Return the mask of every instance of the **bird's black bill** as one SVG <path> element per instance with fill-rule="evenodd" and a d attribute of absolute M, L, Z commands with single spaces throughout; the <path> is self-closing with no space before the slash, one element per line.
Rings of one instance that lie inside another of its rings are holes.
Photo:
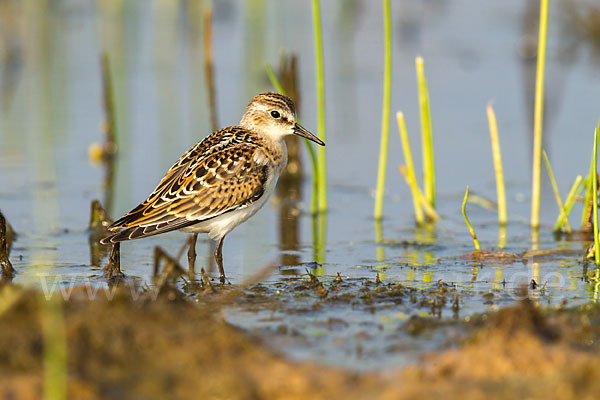
<path fill-rule="evenodd" d="M 325 143 L 317 137 L 311 133 L 303 127 L 297 123 L 296 123 L 293 129 L 294 134 L 298 135 L 314 142 L 322 146 L 325 146 Z"/>

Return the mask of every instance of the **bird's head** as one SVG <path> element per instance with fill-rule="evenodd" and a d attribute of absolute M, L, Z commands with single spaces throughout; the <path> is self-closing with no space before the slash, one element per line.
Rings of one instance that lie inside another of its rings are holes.
<path fill-rule="evenodd" d="M 240 122 L 240 126 L 259 132 L 274 139 L 279 140 L 288 135 L 297 135 L 308 139 L 324 147 L 325 143 L 296 122 L 295 106 L 291 99 L 286 96 L 272 92 L 263 92 L 254 97 L 248 106 Z"/>

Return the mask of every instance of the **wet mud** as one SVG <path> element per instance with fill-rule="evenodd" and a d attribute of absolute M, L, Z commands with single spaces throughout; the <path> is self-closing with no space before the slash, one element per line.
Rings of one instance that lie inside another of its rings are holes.
<path fill-rule="evenodd" d="M 61 310 L 66 348 L 64 367 L 68 397 L 82 399 L 113 398 L 223 398 L 231 399 L 376 398 L 388 399 L 435 398 L 549 398 L 576 399 L 595 398 L 600 389 L 600 356 L 598 351 L 600 334 L 600 307 L 595 304 L 572 308 L 544 309 L 529 299 L 524 288 L 521 300 L 514 306 L 449 322 L 443 319 L 413 315 L 397 326 L 415 337 L 453 329 L 456 334 L 447 336 L 449 342 L 444 348 L 434 349 L 409 366 L 366 372 L 358 372 L 308 361 L 292 361 L 270 346 L 268 337 L 234 327 L 223 319 L 224 309 L 244 303 L 249 307 L 265 307 L 268 299 L 275 308 L 286 304 L 271 285 L 262 284 L 243 289 L 225 286 L 191 296 L 171 287 L 157 294 L 140 289 L 135 292 L 122 285 L 114 290 L 111 301 L 99 292 L 96 300 L 90 300 L 91 288 L 82 286 L 74 289 L 68 301 L 53 299 Z M 7 285 L 0 289 L 0 326 L 12 329 L 0 329 L 0 392 L 4 398 L 39 398 L 44 391 L 44 374 L 49 362 L 60 365 L 60 359 L 52 361 L 42 323 L 48 310 L 43 293 Z M 403 288 L 373 283 L 356 285 L 352 282 L 339 281 L 334 285 L 346 286 L 346 299 L 322 292 L 336 290 L 311 278 L 295 283 L 296 292 L 321 298 L 320 307 L 334 307 L 337 301 L 355 301 L 358 307 L 380 306 L 436 296 L 447 302 L 457 294 L 444 286 L 435 294 L 403 292 Z M 341 314 L 331 325 L 345 325 Z M 394 337 L 388 337 L 389 346 L 394 346 Z M 301 304 L 294 312 L 302 312 Z"/>

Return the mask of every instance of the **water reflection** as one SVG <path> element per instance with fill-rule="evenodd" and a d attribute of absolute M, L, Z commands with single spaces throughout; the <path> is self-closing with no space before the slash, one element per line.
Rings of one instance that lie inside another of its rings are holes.
<path fill-rule="evenodd" d="M 2 209 L 16 215 L 17 229 L 25 232 L 19 246 L 25 260 L 15 267 L 26 271 L 31 260 L 49 259 L 45 264 L 78 265 L 82 269 L 101 265 L 105 250 L 87 253 L 85 226 L 91 199 L 100 198 L 112 216 L 140 201 L 177 155 L 222 124 L 236 123 L 241 109 L 256 92 L 269 89 L 263 70 L 265 61 L 275 62 L 281 47 L 291 48 L 300 55 L 301 63 L 290 57 L 280 63 L 299 76 L 295 88 L 285 88 L 295 98 L 306 126 L 315 126 L 313 45 L 310 33 L 310 4 L 296 3 L 290 17 L 292 3 L 242 2 L 214 2 L 214 84 L 212 90 L 203 69 L 206 61 L 207 2 L 84 2 L 66 7 L 64 2 L 24 2 L 5 0 L 0 2 L 0 57 L 2 189 Z M 242 274 L 277 257 L 280 266 L 293 266 L 312 259 L 321 265 L 316 274 L 330 276 L 339 270 L 344 276 L 364 273 L 354 266 L 364 261 L 386 268 L 386 278 L 411 281 L 418 285 L 440 280 L 481 285 L 477 288 L 500 290 L 511 285 L 515 273 L 523 270 L 522 265 L 482 267 L 450 259 L 467 246 L 468 236 L 452 220 L 456 210 L 452 192 L 461 185 L 464 173 L 475 169 L 480 190 L 494 190 L 485 186 L 492 179 L 477 162 L 478 153 L 488 153 L 487 140 L 465 167 L 460 150 L 480 137 L 477 115 L 463 90 L 487 102 L 495 80 L 505 93 L 505 102 L 513 104 L 504 138 L 514 150 L 506 157 L 508 193 L 514 204 L 510 236 L 504 227 L 483 231 L 488 246 L 522 254 L 531 242 L 531 249 L 563 246 L 551 240 L 528 238 L 529 232 L 518 223 L 520 205 L 514 198 L 528 194 L 522 166 L 529 157 L 518 142 L 529 132 L 531 110 L 519 109 L 533 106 L 534 61 L 513 60 L 516 35 L 537 37 L 537 1 L 510 2 L 495 6 L 507 12 L 502 19 L 482 13 L 485 40 L 470 42 L 459 28 L 464 19 L 461 2 L 394 3 L 395 72 L 392 105 L 416 116 L 412 52 L 426 51 L 433 83 L 432 100 L 438 103 L 435 126 L 448 126 L 449 134 L 436 136 L 440 149 L 440 182 L 442 218 L 436 228 L 405 229 L 413 223 L 408 190 L 395 170 L 401 143 L 392 135 L 390 139 L 389 212 L 384 226 L 375 227 L 375 257 L 369 195 L 376 165 L 373 127 L 379 126 L 380 59 L 380 10 L 363 1 L 323 2 L 327 89 L 330 136 L 330 214 L 311 217 L 301 211 L 311 187 L 303 179 L 302 147 L 290 140 L 288 169 L 278 188 L 276 211 L 266 209 L 255 217 L 252 236 L 237 230 L 238 247 L 231 247 L 232 273 Z M 103 49 L 110 55 L 119 161 L 90 169 L 85 154 L 90 142 L 99 141 L 98 121 L 102 120 L 100 72 L 98 58 Z M 590 74 L 598 68 L 566 52 L 570 61 L 551 59 L 550 80 L 549 101 L 565 106 L 569 92 L 594 91 L 597 83 L 584 74 L 574 79 L 557 79 L 567 68 L 572 77 L 580 70 Z M 527 277 L 542 281 L 553 270 L 565 276 L 565 290 L 553 276 L 548 285 L 591 298 L 594 294 L 593 282 L 581 282 L 581 265 L 569 258 L 563 261 L 533 262 L 526 267 Z M 125 267 L 144 277 L 153 245 L 159 243 L 172 254 L 182 236 L 174 235 L 127 246 Z M 466 77 L 453 47 L 442 41 L 445 32 L 453 32 L 452 45 L 482 55 Z M 575 132 L 584 132 L 581 109 L 566 114 L 550 103 L 556 123 L 567 125 Z M 575 154 L 577 135 L 553 135 L 544 144 Z M 506 76 L 490 79 L 499 60 L 485 50 L 497 45 L 506 66 Z M 581 173 L 575 159 L 557 169 L 563 174 Z M 485 222 L 486 215 L 474 215 L 474 224 Z M 212 251 L 206 250 L 206 264 L 213 264 Z M 470 37 L 481 25 L 469 25 Z M 487 11 L 485 4 L 469 5 Z M 279 249 L 266 251 L 273 242 Z M 515 84 L 511 94 L 505 86 Z"/>

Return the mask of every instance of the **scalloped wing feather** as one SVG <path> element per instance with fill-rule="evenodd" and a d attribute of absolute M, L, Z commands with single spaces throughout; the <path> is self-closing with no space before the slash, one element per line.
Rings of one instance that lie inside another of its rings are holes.
<path fill-rule="evenodd" d="M 103 239 L 104 244 L 150 236 L 186 227 L 207 220 L 250 204 L 262 196 L 264 183 L 268 180 L 270 160 L 261 148 L 262 139 L 248 131 L 237 127 L 229 127 L 216 132 L 186 152 L 170 169 L 157 187 L 147 199 L 109 227 L 110 231 L 120 229 L 121 231 Z"/>

